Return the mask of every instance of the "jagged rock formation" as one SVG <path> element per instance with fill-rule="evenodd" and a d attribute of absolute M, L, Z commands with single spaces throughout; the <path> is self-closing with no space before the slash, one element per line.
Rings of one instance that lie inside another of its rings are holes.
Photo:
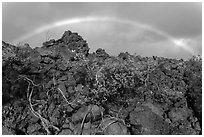
<path fill-rule="evenodd" d="M 36 135 L 53 134 L 59 135 L 70 134 L 138 134 L 146 135 L 159 134 L 201 134 L 202 112 L 202 61 L 200 57 L 194 57 L 188 61 L 164 58 L 155 56 L 151 57 L 144 57 L 132 55 L 128 53 L 120 53 L 118 57 L 114 57 L 107 54 L 104 49 L 99 49 L 93 53 L 89 53 L 89 47 L 85 40 L 76 33 L 70 31 L 66 31 L 60 39 L 44 42 L 42 47 L 33 49 L 27 44 L 18 47 L 2 42 L 2 70 L 3 102 L 2 117 L 3 126 L 9 130 L 14 134 L 32 134 Z"/>

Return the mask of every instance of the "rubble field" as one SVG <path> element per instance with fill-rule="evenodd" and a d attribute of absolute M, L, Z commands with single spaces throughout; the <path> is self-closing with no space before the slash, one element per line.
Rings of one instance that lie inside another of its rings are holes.
<path fill-rule="evenodd" d="M 106 53 L 104 49 L 99 48 L 96 52 L 89 53 L 89 48 L 87 42 L 79 35 L 70 31 L 65 31 L 62 37 L 57 40 L 52 39 L 43 43 L 42 47 L 31 48 L 28 44 L 15 46 L 2 41 L 2 126 L 12 134 L 23 135 L 161 135 L 202 135 L 202 58 L 199 56 L 193 56 L 190 60 L 164 58 L 155 56 L 151 57 L 142 57 L 139 55 L 131 55 L 127 52 L 121 53 L 117 56 L 112 56 Z"/>

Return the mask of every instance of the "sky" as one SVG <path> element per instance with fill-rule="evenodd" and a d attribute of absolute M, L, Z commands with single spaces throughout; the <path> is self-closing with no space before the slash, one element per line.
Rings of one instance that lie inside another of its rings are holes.
<path fill-rule="evenodd" d="M 121 52 L 125 52 L 127 51 L 132 54 L 136 53 L 145 56 L 152 56 L 152 55 L 169 57 L 174 58 L 188 58 L 196 54 L 202 54 L 202 3 L 183 3 L 185 2 L 177 3 L 164 3 L 156 2 L 152 3 L 148 2 L 143 3 L 141 2 L 127 2 L 129 3 L 121 2 L 108 2 L 98 3 L 87 2 L 83 3 L 81 2 L 73 3 L 69 2 L 63 3 L 62 2 L 56 3 L 33 3 L 27 2 L 29 3 L 3 3 L 2 8 L 2 40 L 8 43 L 15 44 L 28 42 L 33 47 L 40 47 L 44 41 L 54 38 L 55 39 L 59 39 L 65 30 L 70 30 L 74 32 L 78 32 L 88 43 L 92 53 L 98 48 L 103 48 L 110 54 L 117 55 Z"/>

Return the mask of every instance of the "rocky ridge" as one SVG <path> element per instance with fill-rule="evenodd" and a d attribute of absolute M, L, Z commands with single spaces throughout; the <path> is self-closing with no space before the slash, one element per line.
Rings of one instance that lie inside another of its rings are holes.
<path fill-rule="evenodd" d="M 73 134 L 90 135 L 103 134 L 107 135 L 112 134 L 120 134 L 153 135 L 162 134 L 166 135 L 185 134 L 191 134 L 193 135 L 202 134 L 202 59 L 198 56 L 186 61 L 153 56 L 154 57 L 142 57 L 138 55 L 131 55 L 127 52 L 121 53 L 116 57 L 111 56 L 106 53 L 104 49 L 99 49 L 93 53 L 89 53 L 89 48 L 87 42 L 79 35 L 66 30 L 62 37 L 56 41 L 54 39 L 44 42 L 42 47 L 33 49 L 27 44 L 16 46 L 3 42 L 2 43 L 2 97 L 3 102 L 2 117 L 3 127 L 7 128 L 13 134 L 43 135 L 47 134 L 52 135 L 66 135 Z"/>

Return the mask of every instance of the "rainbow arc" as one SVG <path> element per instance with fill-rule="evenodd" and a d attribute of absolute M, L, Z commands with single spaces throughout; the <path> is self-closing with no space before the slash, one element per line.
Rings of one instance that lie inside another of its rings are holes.
<path fill-rule="evenodd" d="M 70 25 L 82 23 L 89 22 L 113 22 L 125 24 L 130 25 L 134 27 L 137 27 L 145 29 L 150 31 L 155 32 L 155 33 L 165 37 L 173 43 L 176 47 L 180 47 L 190 53 L 194 55 L 193 50 L 189 45 L 186 44 L 184 39 L 177 39 L 170 35 L 164 32 L 149 25 L 145 25 L 145 24 L 129 20 L 126 20 L 113 17 L 106 17 L 92 16 L 90 17 L 81 17 L 69 19 L 64 20 L 55 22 L 56 23 L 46 25 L 39 28 L 13 41 L 13 43 L 18 43 L 18 42 L 26 40 L 36 35 L 44 32 L 50 29 L 52 29 L 60 27 L 66 25 Z"/>

